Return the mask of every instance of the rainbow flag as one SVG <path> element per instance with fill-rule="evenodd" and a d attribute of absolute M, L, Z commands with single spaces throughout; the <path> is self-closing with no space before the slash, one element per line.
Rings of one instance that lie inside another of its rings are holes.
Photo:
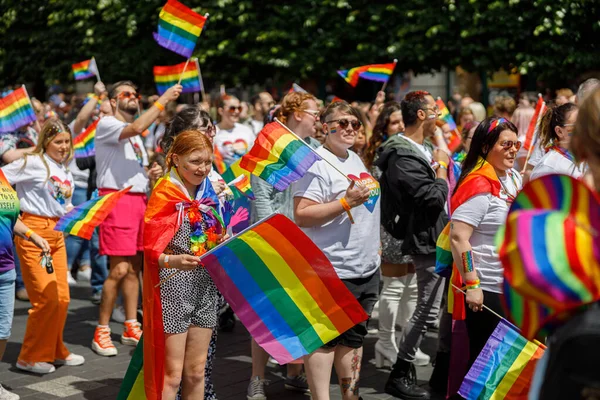
<path fill-rule="evenodd" d="M 100 197 L 94 198 L 83 203 L 74 208 L 61 218 L 57 223 L 54 230 L 63 232 L 86 239 L 91 239 L 94 229 L 104 221 L 108 215 L 116 205 L 121 197 L 131 189 L 131 186 L 124 189 Z"/>
<path fill-rule="evenodd" d="M 396 63 L 380 64 L 374 64 L 357 67 L 347 70 L 340 70 L 336 72 L 352 86 L 356 87 L 359 81 L 359 78 L 381 82 L 387 82 L 395 69 Z"/>
<path fill-rule="evenodd" d="M 176 0 L 168 0 L 159 15 L 158 32 L 153 34 L 155 39 L 159 45 L 185 57 L 190 58 L 194 50 L 197 40 L 201 33 L 207 18 L 198 14 Z"/>
<path fill-rule="evenodd" d="M 539 95 L 535 110 L 527 131 L 525 140 L 523 146 L 526 150 L 530 149 L 533 143 L 535 143 L 541 120 L 546 110 L 546 104 L 541 95 Z"/>
<path fill-rule="evenodd" d="M 447 123 L 452 131 L 451 133 L 452 135 L 449 143 L 448 144 L 449 149 L 453 152 L 460 146 L 461 142 L 461 136 L 456 124 L 446 105 L 439 96 L 436 101 L 436 104 L 440 111 L 440 119 Z"/>
<path fill-rule="evenodd" d="M 117 400 L 137 400 L 146 398 L 144 382 L 143 355 L 144 344 L 143 346 L 144 335 L 142 335 L 138 344 L 135 349 L 118 394 Z"/>
<path fill-rule="evenodd" d="M 86 130 L 74 138 L 73 142 L 74 154 L 75 158 L 84 158 L 96 155 L 95 154 L 95 148 L 94 144 L 95 140 L 96 128 L 100 120 L 98 119 L 90 125 Z"/>
<path fill-rule="evenodd" d="M 228 184 L 229 187 L 235 188 L 234 192 L 239 191 L 242 195 L 247 197 L 251 200 L 255 200 L 255 196 L 253 192 L 251 187 L 250 180 L 247 176 L 243 175 Z M 234 194 L 235 198 L 239 198 L 240 197 Z"/>
<path fill-rule="evenodd" d="M 293 92 L 304 93 L 309 93 L 299 85 L 295 83 L 293 83 L 292 86 L 288 92 L 289 93 Z"/>
<path fill-rule="evenodd" d="M 222 155 L 219 150 L 217 146 L 214 146 L 213 154 L 214 156 L 213 163 L 218 173 L 222 175 L 227 170 L 227 166 Z"/>
<path fill-rule="evenodd" d="M 36 121 L 36 116 L 26 90 L 24 86 L 13 91 L 3 98 L 0 99 L 0 133 L 5 133 L 14 131 L 23 126 Z"/>
<path fill-rule="evenodd" d="M 291 220 L 280 214 L 275 214 L 233 238 L 202 258 L 202 262 L 217 286 L 239 318 L 259 345 L 281 364 L 288 363 L 314 351 L 355 325 L 367 319 L 367 315 L 355 298 L 337 276 L 330 262 L 321 251 Z"/>
<path fill-rule="evenodd" d="M 543 354 L 546 347 L 537 341 L 533 342 L 528 341 L 518 333 L 515 327 L 502 318 L 469 371 L 460 387 L 459 394 L 467 399 L 497 400 L 508 399 L 520 400 L 527 399 L 536 364 Z"/>
<path fill-rule="evenodd" d="M 241 159 L 239 159 L 232 164 L 231 164 L 229 168 L 224 171 L 221 175 L 224 181 L 230 186 L 234 186 L 237 190 L 233 190 L 234 197 L 238 199 L 242 197 L 247 197 L 249 198 L 254 197 L 251 187 L 250 182 L 250 172 L 243 169 L 240 166 Z M 244 176 L 243 183 L 238 183 L 238 186 L 235 185 L 236 181 L 242 181 L 241 176 Z M 243 190 L 251 192 L 247 195 Z"/>
<path fill-rule="evenodd" d="M 264 180 L 280 191 L 284 190 L 293 182 L 301 178 L 314 162 L 321 159 L 310 147 L 307 143 L 289 131 L 278 122 L 273 122 L 266 125 L 259 133 L 250 151 L 240 159 L 240 167 L 248 171 Z"/>
<path fill-rule="evenodd" d="M 96 76 L 99 80 L 99 74 L 96 62 L 94 57 L 90 58 L 92 59 L 87 60 L 74 64 L 72 64 L 72 68 L 75 80 L 80 80 L 90 78 Z"/>
<path fill-rule="evenodd" d="M 185 62 L 171 66 L 156 66 L 153 68 L 154 78 L 159 96 L 161 95 L 168 89 L 179 82 L 179 79 L 185 67 L 185 71 L 182 76 L 181 83 L 183 87 L 182 93 L 201 92 L 201 85 L 197 58 L 192 58 L 188 64 L 187 62 L 187 68 Z"/>

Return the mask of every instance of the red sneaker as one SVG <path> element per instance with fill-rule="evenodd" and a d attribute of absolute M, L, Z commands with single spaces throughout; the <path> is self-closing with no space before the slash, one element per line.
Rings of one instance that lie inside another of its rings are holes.
<path fill-rule="evenodd" d="M 118 352 L 111 339 L 111 332 L 110 328 L 98 326 L 95 331 L 94 338 L 92 344 L 92 350 L 98 354 L 104 356 L 115 356 Z"/>
<path fill-rule="evenodd" d="M 138 321 L 130 322 L 125 321 L 124 325 L 124 329 L 123 333 L 121 337 L 121 344 L 128 345 L 137 346 L 138 343 L 142 335 L 141 325 Z"/>

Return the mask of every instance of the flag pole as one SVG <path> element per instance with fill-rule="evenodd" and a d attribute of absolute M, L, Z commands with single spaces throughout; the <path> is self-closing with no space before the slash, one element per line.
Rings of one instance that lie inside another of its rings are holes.
<path fill-rule="evenodd" d="M 522 169 L 521 174 L 524 174 L 527 168 L 527 165 L 532 153 L 533 149 L 536 144 L 536 140 L 535 142 L 533 137 L 532 139 L 532 143 L 530 145 L 530 149 L 529 149 Z M 535 135 L 536 130 L 538 130 L 542 115 L 542 110 L 540 107 L 540 112 L 537 117 L 537 120 L 536 120 L 533 134 Z M 542 94 L 538 92 L 538 101 L 543 101 L 542 98 Z"/>
<path fill-rule="evenodd" d="M 191 58 L 191 57 L 187 59 L 183 69 L 181 73 L 180 74 L 178 84 L 181 84 L 182 79 L 183 75 L 185 72 Z"/>
<path fill-rule="evenodd" d="M 385 91 L 386 88 L 389 80 L 391 76 L 391 73 L 390 76 L 384 83 L 380 91 Z M 393 61 L 394 65 L 392 71 L 392 75 L 394 71 L 398 61 L 399 60 L 395 59 Z"/>
<path fill-rule="evenodd" d="M 196 57 L 195 61 L 198 71 L 200 84 L 202 96 L 202 101 L 205 102 L 206 102 L 206 95 L 203 80 L 199 63 L 198 59 Z"/>
<path fill-rule="evenodd" d="M 99 69 L 96 62 L 95 58 L 93 55 L 92 59 L 94 63 L 95 67 L 95 73 L 98 82 L 101 82 L 100 74 L 99 73 Z"/>
<path fill-rule="evenodd" d="M 22 84 L 22 87 L 27 97 L 31 107 L 32 107 L 33 110 L 33 105 L 30 97 L 24 84 Z M 41 126 L 36 114 L 36 116 L 35 125 L 37 129 L 38 133 L 41 132 Z M 34 108 L 34 112 L 35 114 L 35 110 Z"/>

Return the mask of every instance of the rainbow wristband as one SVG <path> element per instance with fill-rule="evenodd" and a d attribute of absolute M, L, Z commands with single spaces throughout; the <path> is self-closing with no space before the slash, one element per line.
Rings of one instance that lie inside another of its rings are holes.
<path fill-rule="evenodd" d="M 29 241 L 31 237 L 34 233 L 35 232 L 31 229 L 29 229 L 29 230 L 25 232 L 24 236 L 25 236 Z"/>

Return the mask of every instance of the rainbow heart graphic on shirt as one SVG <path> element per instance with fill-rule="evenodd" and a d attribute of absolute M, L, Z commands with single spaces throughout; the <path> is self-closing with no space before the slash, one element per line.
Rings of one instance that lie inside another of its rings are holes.
<path fill-rule="evenodd" d="M 72 196 L 72 183 L 68 180 L 63 181 L 56 176 L 51 176 L 47 183 L 47 188 L 51 195 L 55 199 L 62 205 L 66 204 L 66 200 Z"/>
<path fill-rule="evenodd" d="M 364 203 L 365 207 L 372 213 L 380 196 L 381 191 L 380 186 L 377 180 L 373 178 L 370 174 L 364 172 L 358 177 L 352 174 L 348 175 L 349 178 L 363 186 L 365 186 L 370 189 L 370 193 L 368 201 Z"/>

